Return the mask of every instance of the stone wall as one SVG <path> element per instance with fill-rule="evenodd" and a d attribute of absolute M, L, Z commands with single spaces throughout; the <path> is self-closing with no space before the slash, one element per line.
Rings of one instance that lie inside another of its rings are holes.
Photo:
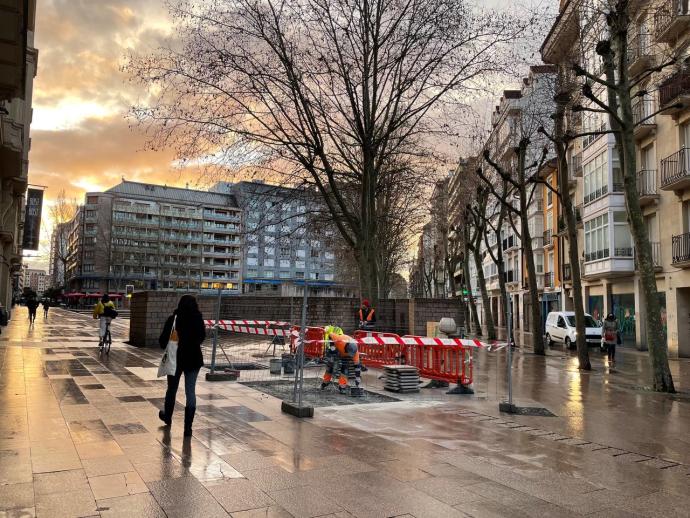
<path fill-rule="evenodd" d="M 390 299 L 381 301 L 376 309 L 377 321 L 377 330 L 405 334 L 427 335 L 427 322 L 436 322 L 445 317 L 453 317 L 459 326 L 463 326 L 463 318 L 457 300 L 447 299 Z M 130 343 L 137 346 L 158 346 L 158 338 L 166 319 L 177 305 L 179 294 L 159 291 L 136 292 L 131 299 Z M 267 297 L 229 296 L 221 299 L 220 319 L 233 320 L 247 319 L 288 321 L 298 324 L 301 319 L 302 297 Z M 357 311 L 360 300 L 352 298 L 316 297 L 309 299 L 307 309 L 307 324 L 311 326 L 339 325 L 347 332 L 353 331 L 358 325 Z M 205 319 L 215 319 L 218 299 L 214 296 L 202 296 L 197 299 Z"/>

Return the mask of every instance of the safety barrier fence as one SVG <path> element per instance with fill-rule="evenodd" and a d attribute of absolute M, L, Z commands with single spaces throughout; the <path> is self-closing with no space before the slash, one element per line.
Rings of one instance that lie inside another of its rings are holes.
<path fill-rule="evenodd" d="M 352 336 L 357 345 L 364 365 L 375 368 L 393 364 L 405 364 L 415 366 L 423 378 L 454 383 L 466 386 L 473 384 L 472 349 L 481 348 L 492 350 L 500 349 L 506 345 L 497 343 L 489 344 L 472 339 L 424 337 L 370 331 L 355 331 Z M 231 320 L 205 320 L 206 326 L 210 328 L 214 327 L 235 333 L 290 337 L 290 351 L 294 354 L 298 348 L 301 329 L 286 322 L 273 321 Z M 307 360 L 318 360 L 323 359 L 326 341 L 324 327 L 306 327 L 304 338 L 304 353 Z"/>

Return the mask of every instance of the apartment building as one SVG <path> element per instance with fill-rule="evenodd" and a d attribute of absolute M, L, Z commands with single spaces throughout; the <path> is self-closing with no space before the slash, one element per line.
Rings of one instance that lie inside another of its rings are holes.
<path fill-rule="evenodd" d="M 215 292 L 220 289 L 224 294 L 239 294 L 241 290 L 242 255 L 241 212 L 233 195 L 127 181 L 123 180 L 120 184 L 102 193 L 86 193 L 84 204 L 69 225 L 67 272 L 71 291 L 90 293 L 123 293 L 128 285 L 133 285 L 136 290 L 206 291 Z"/>
<path fill-rule="evenodd" d="M 629 52 L 628 67 L 631 78 L 637 82 L 633 112 L 637 150 L 637 187 L 652 247 L 654 263 L 657 271 L 657 286 L 670 354 L 674 356 L 690 357 L 690 199 L 690 75 L 686 63 L 690 38 L 690 11 L 687 3 L 675 0 L 639 1 L 630 2 Z M 628 226 L 621 168 L 613 136 L 602 135 L 576 138 L 569 149 L 572 170 L 577 178 L 576 199 L 581 205 L 583 228 L 579 240 L 582 262 L 585 309 L 597 318 L 612 311 L 618 317 L 626 341 L 642 349 L 646 347 L 643 313 L 645 305 L 635 264 L 633 243 Z M 601 73 L 601 69 L 589 40 L 580 28 L 587 20 L 584 1 L 562 2 L 560 14 L 542 47 L 544 62 L 562 65 L 558 80 L 563 89 L 578 83 L 568 70 L 575 58 L 586 64 L 590 72 Z M 592 113 L 568 118 L 573 133 L 608 128 L 608 118 L 602 114 Z M 670 55 L 678 55 L 677 65 L 649 74 L 651 68 L 665 62 Z M 564 273 L 569 264 L 563 263 Z"/>
<path fill-rule="evenodd" d="M 245 215 L 244 238 L 246 245 L 242 250 L 242 263 L 243 293 L 249 295 L 298 296 L 302 294 L 306 278 L 312 295 L 323 296 L 336 296 L 341 293 L 343 288 L 336 280 L 336 256 L 334 242 L 335 233 L 332 228 L 319 224 L 319 216 L 322 211 L 318 197 L 307 190 L 274 185 L 258 181 L 233 183 L 221 182 L 212 187 L 211 191 L 233 195 Z"/>
<path fill-rule="evenodd" d="M 558 206 L 550 190 L 540 183 L 533 183 L 527 188 L 528 203 L 527 214 L 531 243 L 527 247 L 520 235 L 520 216 L 509 210 L 511 221 L 506 218 L 498 235 L 487 227 L 487 238 L 481 251 L 482 264 L 477 265 L 470 259 L 470 270 L 482 269 L 495 323 L 500 326 L 506 326 L 507 309 L 501 296 L 498 269 L 493 259 L 498 253 L 500 242 L 503 258 L 506 289 L 511 302 L 514 328 L 530 331 L 531 289 L 538 290 L 543 313 L 560 304 L 560 278 L 556 272 L 559 258 L 557 239 Z M 552 66 L 532 66 L 519 90 L 505 90 L 492 116 L 492 131 L 483 147 L 505 171 L 516 172 L 516 148 L 521 139 L 529 139 L 526 163 L 541 164 L 541 152 L 548 143 L 537 130 L 541 126 L 549 130 L 552 123 L 547 114 L 553 109 L 553 91 L 557 69 Z M 541 169 L 530 168 L 525 175 L 557 183 L 553 161 L 547 160 Z M 534 256 L 537 287 L 529 287 L 525 256 L 528 252 Z M 493 227 L 497 227 L 498 201 L 490 199 L 487 213 Z M 479 314 L 483 316 L 481 296 L 473 289 Z M 486 176 L 492 176 L 492 167 L 487 163 L 482 163 Z M 513 207 L 518 208 L 518 200 L 511 194 L 510 199 Z M 459 167 L 457 173 L 467 174 L 465 167 Z M 502 184 L 497 175 L 496 187 Z M 451 185 L 460 185 L 456 179 Z M 471 285 L 478 285 L 474 278 Z"/>
<path fill-rule="evenodd" d="M 36 0 L 4 0 L 0 6 L 0 75 L 0 205 L 2 216 L 0 223 L 0 253 L 3 259 L 0 263 L 0 304 L 7 308 L 11 307 L 14 286 L 18 285 L 16 277 L 20 275 L 22 259 L 22 228 L 25 192 L 28 184 L 28 157 L 31 143 L 29 135 L 32 112 L 33 81 L 37 67 L 37 52 L 34 46 Z"/>
<path fill-rule="evenodd" d="M 48 282 L 50 287 L 59 287 L 65 285 L 65 259 L 68 252 L 67 243 L 69 227 L 69 222 L 57 224 L 51 235 L 49 261 Z"/>
<path fill-rule="evenodd" d="M 47 275 L 46 270 L 27 268 L 23 270 L 24 277 L 23 288 L 29 287 L 40 297 L 47 288 Z"/>

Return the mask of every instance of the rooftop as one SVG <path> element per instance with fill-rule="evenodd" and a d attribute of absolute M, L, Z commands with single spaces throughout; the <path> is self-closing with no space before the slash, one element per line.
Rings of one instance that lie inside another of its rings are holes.
<path fill-rule="evenodd" d="M 174 187 L 152 184 L 142 183 L 123 180 L 121 183 L 107 190 L 106 193 L 124 195 L 164 201 L 238 208 L 238 205 L 234 195 L 218 192 L 213 192 Z"/>

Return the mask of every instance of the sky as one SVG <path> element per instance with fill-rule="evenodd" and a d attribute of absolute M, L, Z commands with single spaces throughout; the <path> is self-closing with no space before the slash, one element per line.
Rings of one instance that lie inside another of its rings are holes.
<path fill-rule="evenodd" d="M 40 251 L 26 262 L 39 267 L 47 267 L 50 227 L 49 206 L 63 188 L 68 197 L 81 201 L 85 192 L 103 190 L 117 184 L 122 179 L 179 185 L 200 180 L 173 167 L 173 151 L 146 151 L 146 136 L 136 128 L 130 129 L 131 122 L 126 116 L 131 106 L 140 100 L 140 94 L 120 69 L 129 51 L 143 52 L 155 49 L 170 35 L 171 26 L 162 0 L 42 0 L 37 4 L 35 45 L 39 52 L 37 76 L 34 81 L 33 115 L 29 172 L 29 183 L 46 187 Z"/>
<path fill-rule="evenodd" d="M 29 180 L 31 185 L 46 186 L 40 251 L 36 253 L 27 252 L 27 263 L 35 267 L 47 268 L 51 222 L 49 218 L 50 205 L 62 189 L 70 197 L 81 203 L 85 192 L 105 190 L 119 183 L 121 179 L 182 186 L 188 183 L 193 186 L 205 185 L 198 172 L 183 170 L 176 166 L 173 150 L 153 151 L 147 148 L 147 136 L 127 116 L 131 107 L 141 103 L 143 94 L 140 88 L 130 83 L 120 68 L 130 52 L 144 54 L 157 48 L 174 34 L 163 0 L 41 0 L 37 5 L 35 43 L 39 53 L 37 75 L 34 82 L 33 117 L 31 128 L 32 145 L 29 158 Z M 513 0 L 484 0 L 494 7 L 509 6 Z"/>

